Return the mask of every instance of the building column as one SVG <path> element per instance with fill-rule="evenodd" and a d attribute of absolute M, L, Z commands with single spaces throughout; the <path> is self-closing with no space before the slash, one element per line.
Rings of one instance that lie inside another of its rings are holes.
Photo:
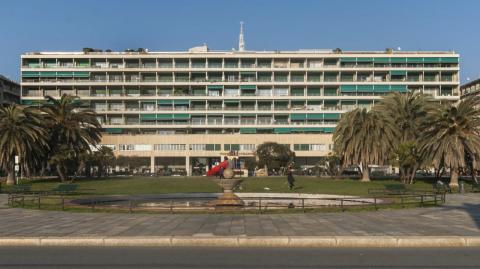
<path fill-rule="evenodd" d="M 151 156 L 150 167 L 150 173 L 153 174 L 155 173 L 155 156 Z"/>
<path fill-rule="evenodd" d="M 190 156 L 186 156 L 185 163 L 186 174 L 187 176 L 191 176 L 190 158 Z"/>

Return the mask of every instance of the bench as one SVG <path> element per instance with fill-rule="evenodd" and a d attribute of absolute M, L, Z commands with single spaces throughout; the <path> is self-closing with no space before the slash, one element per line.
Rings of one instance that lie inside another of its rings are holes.
<path fill-rule="evenodd" d="M 20 194 L 31 193 L 31 185 L 14 185 L 10 187 L 4 192 L 11 194 Z"/>
<path fill-rule="evenodd" d="M 400 195 L 407 194 L 410 190 L 405 187 L 407 186 L 400 184 L 387 184 L 384 189 L 369 189 L 368 192 L 369 194 L 373 194 L 378 195 L 378 194 L 383 195 Z"/>
<path fill-rule="evenodd" d="M 60 184 L 55 188 L 49 191 L 49 193 L 60 194 L 71 194 L 76 193 L 78 186 L 79 185 L 73 184 Z"/>
<path fill-rule="evenodd" d="M 433 190 L 434 188 L 435 193 L 439 194 L 452 193 L 452 189 L 448 185 L 443 183 L 444 182 L 439 181 L 436 183 L 432 184 Z"/>

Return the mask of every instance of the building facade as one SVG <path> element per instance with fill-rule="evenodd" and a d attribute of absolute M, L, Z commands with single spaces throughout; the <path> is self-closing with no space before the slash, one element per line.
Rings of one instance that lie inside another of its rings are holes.
<path fill-rule="evenodd" d="M 474 80 L 461 85 L 460 90 L 461 88 L 461 97 L 462 99 L 467 97 L 470 96 L 477 95 L 475 96 L 480 96 L 480 78 L 475 80 Z"/>
<path fill-rule="evenodd" d="M 459 55 L 452 52 L 406 52 L 394 51 L 372 52 L 343 52 L 339 50 L 261 51 L 209 51 L 205 46 L 185 52 L 58 52 L 29 53 L 22 55 L 22 104 L 33 105 L 42 103 L 45 96 L 77 95 L 81 98 L 83 107 L 95 110 L 105 131 L 101 144 L 111 146 L 117 155 L 149 157 L 151 171 L 159 171 L 167 166 L 190 173 L 199 167 L 208 166 L 227 155 L 242 160 L 252 156 L 256 146 L 264 142 L 272 141 L 287 145 L 296 153 L 296 163 L 305 167 L 314 165 L 332 150 L 332 133 L 342 114 L 355 108 L 369 108 L 390 92 L 418 91 L 434 96 L 436 100 L 454 101 L 459 99 Z"/>
<path fill-rule="evenodd" d="M 4 76 L 0 75 L 0 105 L 8 104 L 13 103 L 19 103 L 20 101 L 20 85 L 17 83 L 9 79 Z"/>

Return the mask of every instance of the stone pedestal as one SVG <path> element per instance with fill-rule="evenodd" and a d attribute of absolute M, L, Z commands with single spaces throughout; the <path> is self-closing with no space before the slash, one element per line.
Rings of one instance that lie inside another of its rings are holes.
<path fill-rule="evenodd" d="M 227 168 L 224 172 L 224 179 L 213 179 L 217 184 L 222 187 L 223 193 L 218 199 L 211 202 L 211 204 L 218 208 L 228 208 L 239 207 L 244 206 L 244 202 L 237 196 L 233 193 L 233 189 L 239 185 L 244 179 L 237 178 L 233 178 L 234 176 L 233 169 Z"/>

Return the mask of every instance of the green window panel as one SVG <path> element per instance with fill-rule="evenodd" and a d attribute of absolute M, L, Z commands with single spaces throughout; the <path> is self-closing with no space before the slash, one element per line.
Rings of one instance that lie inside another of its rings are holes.
<path fill-rule="evenodd" d="M 357 88 L 355 85 L 341 85 L 340 88 L 341 92 L 356 92 Z"/>
<path fill-rule="evenodd" d="M 294 144 L 294 151 L 309 151 L 309 146 L 310 148 L 309 144 Z"/>
<path fill-rule="evenodd" d="M 324 119 L 335 120 L 341 119 L 340 118 L 340 114 L 338 113 L 325 113 L 324 115 Z"/>
<path fill-rule="evenodd" d="M 106 127 L 105 132 L 112 134 L 119 134 L 123 133 L 123 129 L 121 128 L 107 128 Z"/>
<path fill-rule="evenodd" d="M 248 114 L 242 114 L 239 116 L 246 117 L 253 117 L 257 115 L 255 114 L 250 114 L 246 113 Z"/>
<path fill-rule="evenodd" d="M 189 105 L 189 102 L 191 101 L 187 100 L 174 100 L 174 104 L 177 105 Z"/>
<path fill-rule="evenodd" d="M 141 104 L 154 104 L 157 102 L 155 101 L 140 101 Z M 111 93 L 111 90 L 110 91 Z"/>
<path fill-rule="evenodd" d="M 307 88 L 307 95 L 310 96 L 320 96 L 321 94 L 321 89 L 319 88 Z"/>
<path fill-rule="evenodd" d="M 162 105 L 171 105 L 173 104 L 173 100 L 157 100 L 157 104 Z"/>
<path fill-rule="evenodd" d="M 143 120 L 155 120 L 157 119 L 157 115 L 155 114 L 140 114 L 140 119 Z"/>
<path fill-rule="evenodd" d="M 323 132 L 324 130 L 324 128 L 318 127 L 312 127 L 308 128 L 303 128 L 303 131 L 306 132 Z"/>
<path fill-rule="evenodd" d="M 57 72 L 57 77 L 73 77 L 73 72 Z"/>
<path fill-rule="evenodd" d="M 173 114 L 157 114 L 156 117 L 156 119 L 165 120 L 169 120 L 173 119 Z"/>
<path fill-rule="evenodd" d="M 385 92 L 389 92 L 390 90 L 390 86 L 388 85 L 375 85 L 374 88 L 374 92 L 381 92 L 381 93 Z"/>
<path fill-rule="evenodd" d="M 224 100 L 224 103 L 233 104 L 238 104 L 239 102 L 239 100 Z"/>
<path fill-rule="evenodd" d="M 257 133 L 257 132 L 256 128 L 240 128 L 240 133 L 243 134 L 253 134 Z"/>
<path fill-rule="evenodd" d="M 174 119 L 188 119 L 190 118 L 190 114 L 175 114 L 173 115 Z"/>
<path fill-rule="evenodd" d="M 121 94 L 122 93 L 122 89 L 109 89 L 109 93 L 112 94 Z"/>
<path fill-rule="evenodd" d="M 407 59 L 402 57 L 394 57 L 393 59 L 393 57 L 390 59 L 391 63 L 406 63 L 407 61 Z"/>
<path fill-rule="evenodd" d="M 206 88 L 208 88 L 208 90 L 221 90 L 223 89 L 223 85 L 210 85 Z"/>
<path fill-rule="evenodd" d="M 357 61 L 358 63 L 363 62 L 361 63 L 369 62 L 373 62 L 374 60 L 373 58 L 369 57 L 360 57 L 362 58 L 357 58 Z"/>
<path fill-rule="evenodd" d="M 408 91 L 407 88 L 407 86 L 405 85 L 391 85 L 391 91 L 395 91 L 399 92 L 404 93 Z"/>
<path fill-rule="evenodd" d="M 441 58 L 437 57 L 427 57 L 425 58 L 424 59 L 424 63 L 439 63 L 441 62 Z"/>
<path fill-rule="evenodd" d="M 344 57 L 339 60 L 343 63 L 355 63 L 357 59 L 354 57 Z"/>
<path fill-rule="evenodd" d="M 290 118 L 292 119 L 290 120 L 306 120 L 307 118 L 307 114 L 291 114 Z"/>
<path fill-rule="evenodd" d="M 407 75 L 407 71 L 399 70 L 392 70 L 394 71 L 390 71 L 390 75 L 404 76 Z"/>
<path fill-rule="evenodd" d="M 336 105 L 338 104 L 338 100 L 324 100 L 324 104 L 327 105 Z"/>
<path fill-rule="evenodd" d="M 56 77 L 56 72 L 48 71 L 44 71 L 46 72 L 40 72 L 40 76 L 43 77 Z"/>
<path fill-rule="evenodd" d="M 27 71 L 23 71 L 22 73 L 22 77 L 28 78 L 29 77 L 38 77 L 40 76 L 40 72 Z"/>
<path fill-rule="evenodd" d="M 324 95 L 327 96 L 336 96 L 337 94 L 337 89 L 335 88 L 324 88 Z"/>
<path fill-rule="evenodd" d="M 274 128 L 274 133 L 279 134 L 289 134 L 290 132 L 290 128 Z"/>
<path fill-rule="evenodd" d="M 357 91 L 360 92 L 373 92 L 374 90 L 374 86 L 372 85 L 357 85 Z"/>
<path fill-rule="evenodd" d="M 303 96 L 304 94 L 304 89 L 302 88 L 292 88 L 291 91 L 291 95 L 294 96 Z"/>
<path fill-rule="evenodd" d="M 209 151 L 217 151 L 221 150 L 221 144 L 206 144 L 206 150 Z"/>
<path fill-rule="evenodd" d="M 88 67 L 90 66 L 89 59 L 77 59 L 76 62 L 77 62 L 77 66 L 82 67 Z"/>
<path fill-rule="evenodd" d="M 423 58 L 419 57 L 411 57 L 407 58 L 407 63 L 423 63 Z"/>
<path fill-rule="evenodd" d="M 440 59 L 441 63 L 457 63 L 459 62 L 459 58 L 457 57 L 443 57 Z"/>
<path fill-rule="evenodd" d="M 375 63 L 381 63 L 386 64 L 390 63 L 390 58 L 386 58 L 378 57 L 379 58 L 374 58 L 373 61 Z"/>
<path fill-rule="evenodd" d="M 243 90 L 256 90 L 256 85 L 240 85 L 240 89 Z"/>
<path fill-rule="evenodd" d="M 126 93 L 129 94 L 140 94 L 140 89 L 126 89 Z"/>
<path fill-rule="evenodd" d="M 336 130 L 335 129 L 334 127 L 326 127 L 324 128 L 323 128 L 325 133 L 332 133 Z"/>
<path fill-rule="evenodd" d="M 90 77 L 90 73 L 88 72 L 74 72 L 73 75 L 75 77 L 82 78 L 86 78 Z"/>
<path fill-rule="evenodd" d="M 307 119 L 316 120 L 323 120 L 324 116 L 324 114 L 320 114 L 322 113 L 318 114 L 307 114 Z"/>
<path fill-rule="evenodd" d="M 256 73 L 255 72 L 243 71 L 239 73 L 242 75 L 255 75 Z"/>
<path fill-rule="evenodd" d="M 308 103 L 308 105 L 322 105 L 323 102 L 320 100 L 309 100 Z"/>

